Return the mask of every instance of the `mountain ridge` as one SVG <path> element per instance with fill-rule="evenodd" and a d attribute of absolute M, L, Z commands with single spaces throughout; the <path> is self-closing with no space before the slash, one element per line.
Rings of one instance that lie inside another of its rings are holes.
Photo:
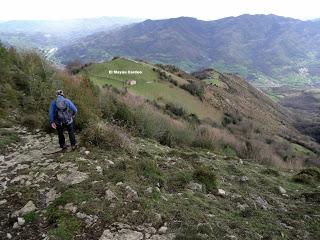
<path fill-rule="evenodd" d="M 83 61 L 102 61 L 116 55 L 120 55 L 135 58 L 142 58 L 150 61 L 177 65 L 185 70 L 196 70 L 202 67 L 214 67 L 221 71 L 237 73 L 249 80 L 260 83 L 264 81 L 276 84 L 289 82 L 290 78 L 297 77 L 304 83 L 308 82 L 306 77 L 298 71 L 304 68 L 312 69 L 312 65 L 317 64 L 320 56 L 318 22 L 306 21 L 272 15 L 243 15 L 236 17 L 232 17 L 211 21 L 198 20 L 194 18 L 184 17 L 159 20 L 148 20 L 108 33 L 98 33 L 88 36 L 73 44 L 61 48 L 57 53 L 58 58 L 65 62 L 78 58 Z M 318 76 L 310 71 L 309 75 L 311 83 L 319 81 Z"/>

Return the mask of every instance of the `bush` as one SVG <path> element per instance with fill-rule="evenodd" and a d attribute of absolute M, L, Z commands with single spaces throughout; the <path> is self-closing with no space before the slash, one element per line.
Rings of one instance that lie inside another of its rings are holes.
<path fill-rule="evenodd" d="M 193 176 L 194 180 L 195 180 L 205 185 L 207 191 L 209 192 L 213 192 L 217 187 L 217 178 L 216 176 L 210 168 L 206 166 L 202 166 L 198 168 L 197 168 L 194 173 Z"/>
<path fill-rule="evenodd" d="M 209 128 L 207 127 L 202 126 L 197 129 L 196 137 L 193 143 L 193 146 L 208 149 L 214 149 L 214 137 L 211 133 Z"/>
<path fill-rule="evenodd" d="M 94 122 L 102 115 L 101 112 L 99 102 L 99 91 L 93 84 L 89 79 L 78 77 L 80 78 L 72 77 L 64 73 L 63 72 L 61 76 L 63 87 L 66 97 L 70 99 L 77 106 L 78 112 L 75 122 L 76 128 L 81 130 L 87 127 L 89 123 Z"/>
<path fill-rule="evenodd" d="M 157 184 L 159 183 L 161 187 L 164 183 L 164 179 L 158 166 L 157 167 L 157 163 L 153 160 L 147 159 L 149 160 L 144 159 L 137 162 L 137 173 L 149 179 L 152 183 Z"/>
<path fill-rule="evenodd" d="M 306 168 L 308 169 L 304 169 L 294 176 L 293 179 L 296 183 L 297 182 L 308 184 L 311 184 L 320 182 L 320 172 L 318 169 L 312 168 Z"/>
<path fill-rule="evenodd" d="M 37 114 L 25 114 L 21 119 L 20 121 L 22 125 L 30 129 L 32 129 L 41 128 L 42 124 L 40 116 Z"/>
<path fill-rule="evenodd" d="M 168 176 L 167 185 L 168 191 L 175 192 L 184 189 L 187 185 L 192 179 L 192 172 L 190 171 L 184 170 L 186 171 L 181 170 L 177 170 L 173 172 Z"/>
<path fill-rule="evenodd" d="M 99 122 L 99 123 L 92 124 L 82 131 L 82 137 L 81 139 L 84 145 L 92 145 L 109 150 L 113 149 L 131 151 L 131 143 L 129 138 L 127 134 L 120 128 L 116 126 L 106 123 Z"/>
<path fill-rule="evenodd" d="M 203 99 L 205 91 L 205 84 L 203 82 L 197 81 L 192 81 L 188 84 L 183 85 L 180 87 L 186 90 L 191 94 L 195 96 L 197 96 L 201 99 Z"/>
<path fill-rule="evenodd" d="M 114 120 L 118 121 L 119 124 L 123 126 L 132 127 L 134 124 L 135 118 L 133 113 L 129 107 L 123 103 L 120 103 L 116 108 L 116 110 L 113 116 Z"/>
<path fill-rule="evenodd" d="M 244 149 L 242 142 L 238 140 L 235 136 L 228 132 L 226 129 L 214 128 L 207 125 L 201 125 L 197 128 L 196 135 L 196 136 L 193 143 L 193 146 L 198 147 L 215 150 L 222 152 L 225 154 L 230 155 L 241 155 Z"/>
<path fill-rule="evenodd" d="M 222 120 L 222 125 L 226 127 L 227 126 L 230 124 L 236 124 L 240 122 L 241 121 L 241 117 L 235 115 L 230 113 L 224 113 L 223 122 Z"/>
<path fill-rule="evenodd" d="M 183 109 L 184 108 L 173 103 L 168 103 L 165 105 L 165 109 L 171 113 L 179 117 L 185 117 L 187 115 L 185 110 Z"/>

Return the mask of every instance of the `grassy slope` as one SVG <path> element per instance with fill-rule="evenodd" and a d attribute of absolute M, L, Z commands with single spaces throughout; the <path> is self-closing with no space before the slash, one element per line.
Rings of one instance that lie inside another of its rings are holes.
<path fill-rule="evenodd" d="M 239 113 L 244 118 L 243 123 L 252 120 L 257 128 L 264 129 L 264 134 L 277 134 L 284 131 L 290 134 L 296 138 L 300 138 L 299 134 L 292 128 L 290 114 L 282 107 L 278 104 L 274 102 L 266 95 L 256 89 L 242 79 L 233 75 L 222 74 L 216 71 L 212 71 L 207 79 L 202 80 L 208 84 L 204 101 L 200 101 L 200 99 L 190 94 L 186 91 L 174 85 L 168 81 L 160 81 L 157 73 L 152 70 L 155 66 L 145 63 L 129 60 L 121 58 L 111 61 L 92 65 L 86 69 L 91 79 L 97 84 L 101 86 L 105 84 L 110 84 L 115 87 L 122 88 L 128 79 L 132 79 L 137 80 L 137 85 L 132 86 L 128 86 L 128 92 L 142 96 L 148 99 L 157 101 L 157 103 L 164 104 L 168 102 L 172 102 L 183 107 L 187 112 L 196 114 L 202 119 L 208 117 L 218 123 L 222 121 L 224 117 L 224 113 L 229 113 L 237 115 Z M 109 75 L 108 70 L 139 70 L 144 73 L 140 75 Z M 181 85 L 188 82 L 183 78 L 188 78 L 187 74 L 183 77 L 166 72 L 169 75 Z"/>
<path fill-rule="evenodd" d="M 197 114 L 201 118 L 208 117 L 212 119 L 219 119 L 221 115 L 206 103 L 200 101 L 197 97 L 193 96 L 184 90 L 166 81 L 160 81 L 157 73 L 152 70 L 154 66 L 147 64 L 120 58 L 118 59 L 100 64 L 96 64 L 92 65 L 87 69 L 90 77 L 95 83 L 101 86 L 105 84 L 109 84 L 115 87 L 119 88 L 123 87 L 125 82 L 130 79 L 133 79 L 137 81 L 136 85 L 128 87 L 128 91 L 133 94 L 140 95 L 150 100 L 156 100 L 161 103 L 171 102 L 181 106 L 188 112 Z M 126 75 L 108 74 L 108 70 L 136 70 L 144 72 L 140 75 Z M 185 83 L 186 81 L 174 75 L 173 79 L 177 80 L 181 84 Z"/>
<path fill-rule="evenodd" d="M 47 176 L 50 181 L 37 181 L 38 186 L 27 187 L 23 184 L 10 184 L 1 197 L 8 200 L 9 205 L 1 205 L 0 209 L 3 217 L 14 209 L 20 209 L 27 201 L 32 200 L 39 209 L 23 217 L 28 221 L 24 227 L 17 230 L 22 238 L 37 239 L 44 232 L 48 232 L 51 239 L 69 240 L 74 239 L 99 239 L 104 229 L 114 222 L 127 223 L 135 229 L 142 224 L 150 224 L 157 229 L 167 222 L 169 232 L 174 232 L 179 239 L 320 239 L 320 224 L 319 189 L 320 179 L 307 183 L 294 182 L 293 178 L 299 171 L 286 171 L 258 164 L 248 160 L 241 161 L 235 157 L 227 157 L 207 150 L 170 148 L 151 141 L 138 138 L 131 138 L 133 151 L 129 154 L 119 151 L 108 151 L 92 147 L 88 156 L 77 151 L 49 156 L 58 167 L 53 170 L 43 165 L 37 167 L 37 171 Z M 66 172 L 66 167 L 74 165 L 79 171 L 89 173 L 89 178 L 83 182 L 70 186 L 58 181 L 56 175 Z M 226 196 L 218 196 L 215 191 L 206 191 L 204 185 L 194 174 L 202 166 L 206 166 L 217 178 L 216 185 L 209 185 L 226 191 Z M 62 208 L 68 203 L 72 203 L 78 211 L 98 218 L 94 225 L 86 226 L 85 220 L 79 218 L 73 213 Z M 39 190 L 47 187 L 56 189 L 62 195 L 47 207 L 44 198 Z M 125 186 L 129 186 L 138 192 L 138 199 L 132 202 L 126 195 Z M 203 185 L 204 189 L 200 191 L 193 191 L 187 186 L 192 180 Z M 113 201 L 106 200 L 105 189 L 111 190 L 118 198 Z M 0 237 L 6 238 L 4 233 L 12 231 L 12 224 L 3 226 L 5 231 L 0 231 Z M 18 175 L 30 174 L 30 168 L 18 170 Z M 288 191 L 283 195 L 278 191 L 279 185 Z M 96 166 L 102 166 L 102 175 L 97 172 Z M 247 181 L 240 181 L 242 176 L 247 176 Z M 148 187 L 153 189 L 152 193 L 145 192 Z M 15 192 L 21 192 L 21 196 L 17 198 Z M 28 150 L 20 150 L 31 156 Z M 265 201 L 265 210 L 260 204 Z M 107 160 L 112 160 L 114 164 L 110 165 Z M 40 137 L 34 134 L 33 140 Z M 116 184 L 121 181 L 123 185 Z"/>
<path fill-rule="evenodd" d="M 241 161 L 234 157 L 227 157 L 207 150 L 170 148 L 148 140 L 133 137 L 132 144 L 133 151 L 129 154 L 119 151 L 108 151 L 96 148 L 89 149 L 91 153 L 87 156 L 76 151 L 50 156 L 54 164 L 61 165 L 53 171 L 45 165 L 38 166 L 37 171 L 47 176 L 50 181 L 38 181 L 38 187 L 27 187 L 23 184 L 10 184 L 8 189 L 2 195 L 11 205 L 0 205 L 2 217 L 23 205 L 31 199 L 39 209 L 23 217 L 28 221 L 23 228 L 19 228 L 20 236 L 36 239 L 46 230 L 52 239 L 99 239 L 104 229 L 111 224 L 117 222 L 127 223 L 135 229 L 142 224 L 150 224 L 157 229 L 165 223 L 168 223 L 168 232 L 176 233 L 177 239 L 320 239 L 320 227 L 319 189 L 320 179 L 310 183 L 299 183 L 292 180 L 298 171 L 285 171 L 248 161 Z M 226 195 L 222 197 L 217 195 L 215 190 L 210 192 L 205 190 L 204 184 L 194 177 L 194 173 L 204 165 L 218 178 L 215 187 L 226 191 Z M 66 172 L 68 167 L 74 165 L 79 171 L 89 173 L 89 178 L 81 183 L 69 186 L 58 181 L 56 175 Z M 97 222 L 91 226 L 86 226 L 85 220 L 79 218 L 73 213 L 63 208 L 68 202 L 78 207 L 76 211 L 97 217 Z M 54 187 L 62 195 L 48 206 L 45 205 L 45 200 L 38 190 Z M 139 197 L 135 202 L 126 197 L 125 186 L 129 186 L 137 191 Z M 191 191 L 187 185 L 192 181 L 202 183 L 204 188 L 202 191 Z M 114 201 L 108 201 L 105 196 L 105 189 L 111 190 L 118 198 Z M 6 224 L 0 233 L 0 237 L 5 237 L 5 233 L 12 230 L 12 224 Z M 18 170 L 18 175 L 30 173 L 30 168 Z M 288 192 L 283 195 L 278 191 L 279 185 Z M 97 172 L 96 166 L 102 166 L 102 175 Z M 150 187 L 154 190 L 151 194 L 144 191 Z M 259 202 L 267 201 L 265 210 Z M 249 181 L 239 181 L 245 175 Z M 114 161 L 114 165 L 108 165 L 108 160 Z M 21 192 L 21 196 L 17 198 L 15 192 Z M 37 134 L 33 139 L 40 138 Z M 123 185 L 116 184 L 121 181 Z"/>

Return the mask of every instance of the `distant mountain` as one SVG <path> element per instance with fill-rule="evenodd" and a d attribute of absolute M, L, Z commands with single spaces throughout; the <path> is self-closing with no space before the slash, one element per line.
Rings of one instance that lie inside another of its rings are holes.
<path fill-rule="evenodd" d="M 116 55 L 120 55 L 135 58 L 141 58 L 155 62 L 174 64 L 186 70 L 191 71 L 204 67 L 213 67 L 221 71 L 237 73 L 258 85 L 264 86 L 282 84 L 312 84 L 319 80 L 320 67 L 320 21 L 304 21 L 272 15 L 243 15 L 238 17 L 230 17 L 213 21 L 203 21 L 192 18 L 185 17 L 161 20 L 148 20 L 107 33 L 99 32 L 83 38 L 58 50 L 57 57 L 63 62 L 79 59 L 84 62 L 93 61 L 103 61 Z"/>
<path fill-rule="evenodd" d="M 97 32 L 105 31 L 105 32 L 125 25 L 140 21 L 142 20 L 120 17 L 99 17 L 101 18 L 81 19 L 59 20 L 54 21 L 52 20 L 20 20 L 0 22 L 0 41 L 7 42 L 15 46 L 24 48 L 43 47 L 51 48 L 52 47 L 57 47 L 75 40 Z"/>

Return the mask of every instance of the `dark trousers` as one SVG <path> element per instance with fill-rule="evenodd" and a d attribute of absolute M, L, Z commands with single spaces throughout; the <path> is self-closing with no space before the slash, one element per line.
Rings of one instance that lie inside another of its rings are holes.
<path fill-rule="evenodd" d="M 74 124 L 72 123 L 67 125 L 65 124 L 60 124 L 62 125 L 57 124 L 57 130 L 58 134 L 59 142 L 60 147 L 63 148 L 65 145 L 65 139 L 64 134 L 63 132 L 65 127 L 67 129 L 71 146 L 74 146 L 76 143 L 74 127 Z"/>

